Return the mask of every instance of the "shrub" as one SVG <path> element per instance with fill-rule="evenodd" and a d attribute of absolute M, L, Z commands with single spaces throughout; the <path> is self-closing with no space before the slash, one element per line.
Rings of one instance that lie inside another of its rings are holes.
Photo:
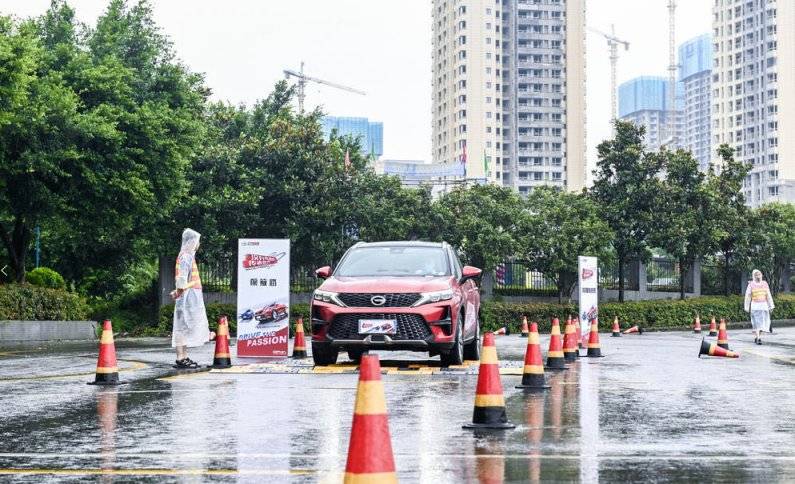
<path fill-rule="evenodd" d="M 599 303 L 599 311 L 601 322 L 600 327 L 606 331 L 611 327 L 613 319 L 617 316 L 623 327 L 637 323 L 647 329 L 685 329 L 691 327 L 695 316 L 699 315 L 703 322 L 711 317 L 724 318 L 729 322 L 749 321 L 749 317 L 743 308 L 743 298 L 739 295 L 725 297 L 702 297 L 683 300 L 658 300 L 636 301 L 620 303 L 614 302 Z M 544 303 L 519 303 L 483 302 L 481 314 L 483 329 L 488 331 L 507 326 L 513 331 L 518 331 L 521 323 L 522 316 L 527 316 L 528 320 L 538 322 L 540 331 L 549 331 L 551 318 L 558 317 L 563 320 L 569 315 L 576 315 L 578 310 L 575 303 L 560 304 Z M 776 308 L 773 312 L 772 319 L 795 319 L 795 296 L 780 295 L 775 298 Z"/>
<path fill-rule="evenodd" d="M 39 287 L 27 284 L 10 284 L 8 285 L 0 285 L 0 320 L 43 320 L 54 321 L 85 320 L 88 315 L 88 305 L 79 295 L 62 290 Z"/>
<path fill-rule="evenodd" d="M 34 286 L 56 289 L 66 289 L 66 284 L 64 278 L 57 272 L 49 268 L 43 267 L 34 269 L 26 274 L 26 279 L 28 283 Z"/>

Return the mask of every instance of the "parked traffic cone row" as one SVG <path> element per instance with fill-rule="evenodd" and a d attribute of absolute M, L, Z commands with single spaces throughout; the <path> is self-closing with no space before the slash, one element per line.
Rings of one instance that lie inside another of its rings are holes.
<path fill-rule="evenodd" d="M 700 316 L 698 315 L 696 315 L 694 322 L 694 327 L 693 332 L 696 333 L 701 333 L 701 327 Z"/>
<path fill-rule="evenodd" d="M 218 325 L 216 333 L 216 340 L 213 364 L 208 368 L 218 369 L 231 367 L 231 357 L 229 347 L 229 330 L 228 321 L 226 316 L 221 316 L 218 321 Z"/>
<path fill-rule="evenodd" d="M 522 321 L 520 335 L 518 336 L 524 337 L 528 337 L 529 333 L 527 317 L 523 315 Z"/>
<path fill-rule="evenodd" d="M 558 318 L 553 318 L 552 321 L 551 332 L 549 346 L 546 363 L 546 368 L 550 370 L 565 370 L 565 365 L 563 348 L 563 344 L 561 337 L 559 322 Z"/>
<path fill-rule="evenodd" d="M 484 335 L 476 391 L 472 423 L 462 426 L 467 429 L 508 429 L 516 427 L 507 420 L 504 397 L 499 372 L 499 366 L 493 332 L 489 332 Z"/>
<path fill-rule="evenodd" d="M 564 356 L 564 361 L 571 362 L 575 361 L 578 357 L 578 345 L 576 339 L 576 334 L 573 322 L 570 317 L 567 321 L 565 329 L 563 350 Z"/>
<path fill-rule="evenodd" d="M 117 362 L 112 328 L 112 324 L 110 320 L 104 320 L 102 333 L 100 339 L 98 360 L 95 375 L 95 381 L 87 383 L 91 385 L 117 385 L 123 383 L 119 381 L 119 371 L 117 366 Z"/>
<path fill-rule="evenodd" d="M 589 339 L 587 353 L 587 357 L 605 357 L 601 354 L 601 350 L 598 333 L 598 318 L 591 319 L 591 324 L 589 334 Z"/>
<path fill-rule="evenodd" d="M 303 321 L 302 317 L 299 317 L 296 322 L 295 327 L 294 345 L 293 350 L 292 359 L 303 359 L 307 357 L 306 346 L 304 334 L 304 330 Z"/>
<path fill-rule="evenodd" d="M 642 334 L 643 330 L 640 326 L 636 325 L 635 325 L 630 328 L 624 331 L 623 330 L 623 334 L 630 334 L 635 333 Z"/>
<path fill-rule="evenodd" d="M 717 336 L 717 328 L 716 321 L 714 316 L 712 316 L 709 328 L 709 332 L 708 335 L 711 336 Z"/>
<path fill-rule="evenodd" d="M 543 362 L 541 352 L 537 323 L 533 322 L 530 327 L 525 357 L 521 384 L 515 388 L 519 388 L 533 390 L 541 390 L 550 388 L 546 383 L 545 379 Z"/>
<path fill-rule="evenodd" d="M 725 319 L 721 318 L 720 320 L 720 324 L 717 339 L 717 345 L 722 348 L 727 350 L 729 349 L 728 338 Z"/>
<path fill-rule="evenodd" d="M 614 319 L 612 330 L 612 337 L 621 337 L 621 333 L 618 316 L 617 318 L 617 315 Z"/>
<path fill-rule="evenodd" d="M 739 358 L 739 353 L 728 350 L 723 348 L 719 346 L 715 343 L 711 343 L 707 342 L 705 338 L 702 338 L 702 341 L 699 353 L 699 359 L 703 355 L 718 357 Z"/>
<path fill-rule="evenodd" d="M 393 453 L 392 450 L 385 396 L 381 378 L 380 363 L 377 355 L 366 354 L 362 356 L 359 371 L 359 376 L 344 480 L 345 484 L 366 483 L 397 483 Z"/>

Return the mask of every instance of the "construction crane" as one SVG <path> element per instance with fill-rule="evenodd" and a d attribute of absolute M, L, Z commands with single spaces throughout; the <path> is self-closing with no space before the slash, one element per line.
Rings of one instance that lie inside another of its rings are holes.
<path fill-rule="evenodd" d="M 675 18 L 676 0 L 668 0 L 669 24 L 669 64 L 668 68 L 669 74 L 669 84 L 668 88 L 669 108 L 667 123 L 668 134 L 667 139 L 670 145 L 676 146 L 676 81 L 678 66 L 676 59 Z"/>
<path fill-rule="evenodd" d="M 614 122 L 617 116 L 617 86 L 616 75 L 618 56 L 618 48 L 619 44 L 624 44 L 625 50 L 629 50 L 629 42 L 618 38 L 615 34 L 615 26 L 611 24 L 611 35 L 593 28 L 588 27 L 589 30 L 602 36 L 606 39 L 610 50 L 611 74 L 611 125 L 615 130 L 615 126 Z"/>
<path fill-rule="evenodd" d="M 301 64 L 300 71 L 286 70 L 288 69 L 283 70 L 286 79 L 293 77 L 298 78 L 298 96 L 299 110 L 302 114 L 304 112 L 305 88 L 307 82 L 312 82 L 332 87 L 361 95 L 365 95 L 365 92 L 349 87 L 320 79 L 304 75 L 304 63 L 302 60 Z"/>

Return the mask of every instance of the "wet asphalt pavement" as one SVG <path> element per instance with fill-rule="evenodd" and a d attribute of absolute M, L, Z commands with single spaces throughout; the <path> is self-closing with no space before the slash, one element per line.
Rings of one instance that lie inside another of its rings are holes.
<path fill-rule="evenodd" d="M 651 333 L 614 338 L 601 334 L 603 359 L 583 358 L 564 372 L 546 373 L 552 388 L 542 394 L 527 394 L 514 388 L 520 376 L 502 375 L 508 415 L 517 428 L 499 433 L 476 434 L 460 427 L 471 419 L 476 375 L 383 375 L 398 478 L 403 482 L 484 482 L 567 481 L 688 482 L 703 481 L 795 482 L 795 328 L 781 328 L 761 346 L 753 345 L 750 330 L 730 331 L 731 349 L 741 351 L 741 359 L 697 358 L 701 336 L 690 333 Z M 176 375 L 171 367 L 174 357 L 165 339 L 116 342 L 122 379 L 129 384 L 106 388 L 89 386 L 96 361 L 95 345 L 0 349 L 0 481 L 41 482 L 45 480 L 119 482 L 144 481 L 340 482 L 344 471 L 357 379 L 357 374 L 263 374 L 199 373 Z M 499 358 L 506 361 L 523 359 L 526 340 L 511 334 L 497 338 Z M 381 352 L 382 358 L 426 360 L 425 354 Z M 213 349 L 209 344 L 190 355 L 197 361 L 211 362 Z M 542 349 L 547 350 L 547 338 L 542 334 Z M 235 360 L 242 364 L 263 360 Z"/>

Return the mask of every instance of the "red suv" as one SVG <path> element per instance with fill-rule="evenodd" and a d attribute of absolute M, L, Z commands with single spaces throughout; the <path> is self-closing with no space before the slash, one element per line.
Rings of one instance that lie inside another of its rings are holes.
<path fill-rule="evenodd" d="M 316 366 L 336 363 L 339 351 L 347 351 L 350 360 L 358 361 L 364 352 L 371 349 L 426 351 L 432 356 L 440 355 L 443 366 L 461 364 L 464 359 L 479 359 L 479 324 L 480 296 L 475 280 L 481 276 L 481 270 L 470 266 L 462 266 L 453 248 L 446 243 L 410 242 L 357 243 L 346 252 L 333 274 L 329 266 L 317 269 L 316 274 L 326 281 L 314 292 L 311 307 L 312 337 L 312 353 Z"/>

